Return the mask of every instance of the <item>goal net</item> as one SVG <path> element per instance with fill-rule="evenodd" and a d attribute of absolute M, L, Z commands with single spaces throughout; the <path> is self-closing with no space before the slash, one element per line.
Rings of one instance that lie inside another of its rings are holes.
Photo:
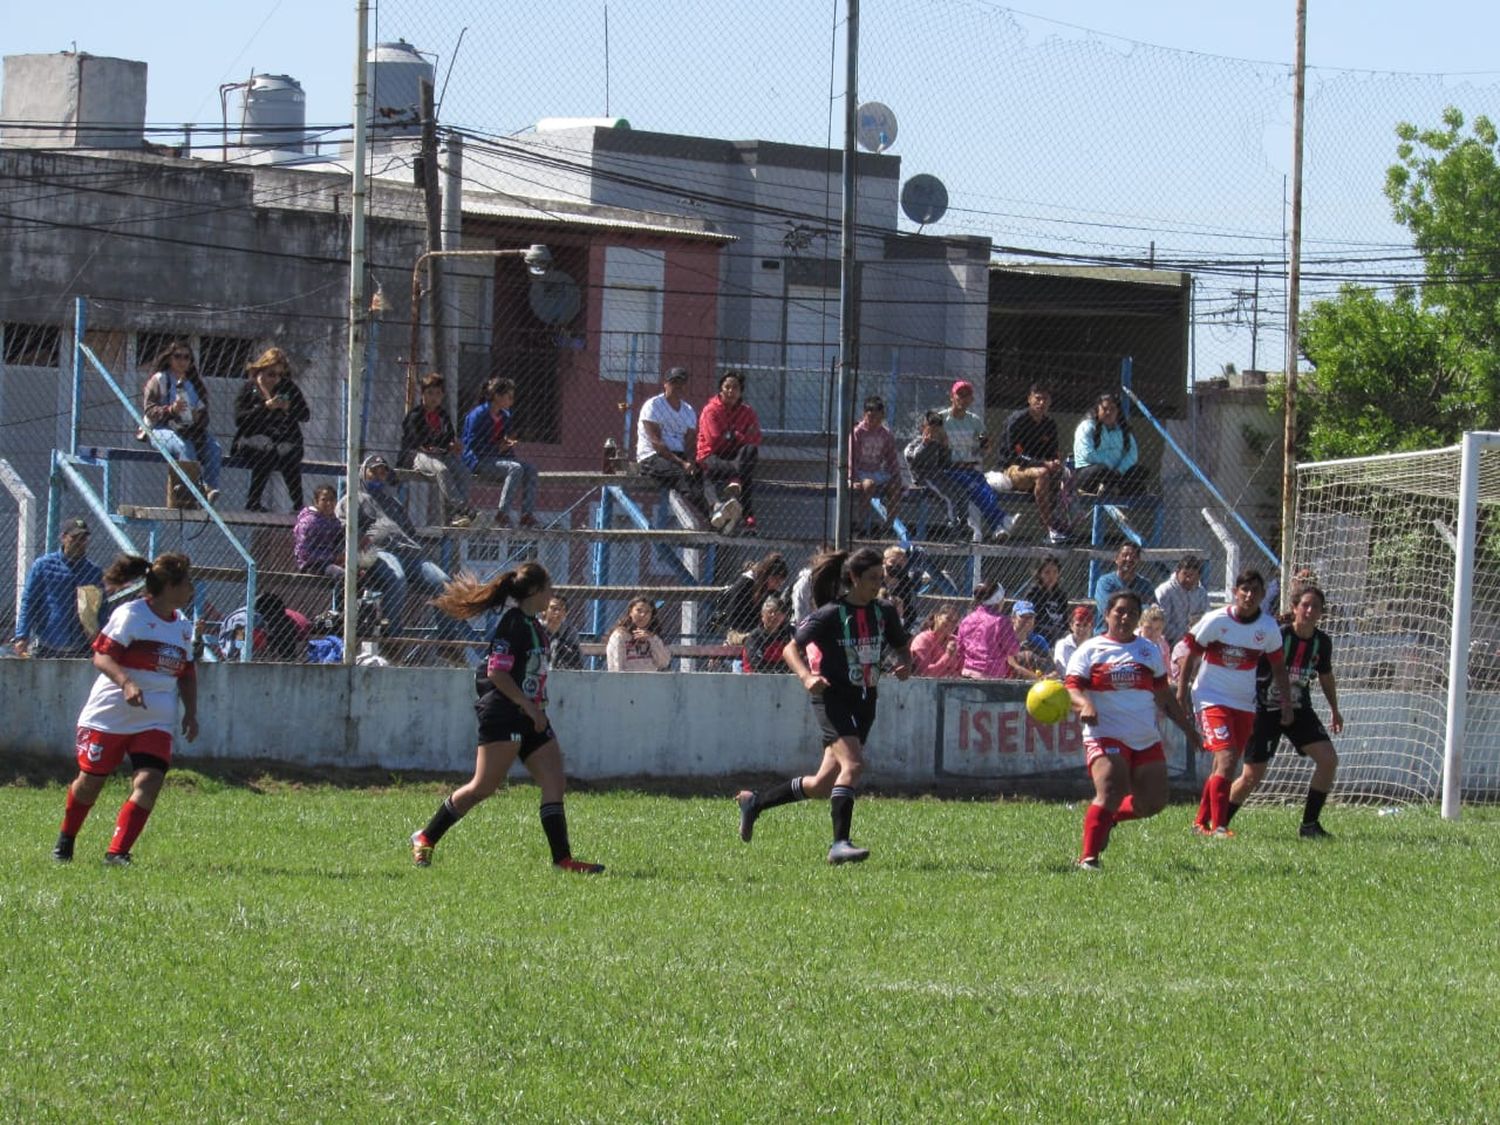
<path fill-rule="evenodd" d="M 1500 434 L 1468 435 L 1478 455 L 1471 461 L 1476 497 L 1466 520 L 1461 495 L 1462 448 L 1298 465 L 1295 545 L 1291 572 L 1308 571 L 1328 597 L 1323 627 L 1330 635 L 1344 731 L 1333 738 L 1341 760 L 1332 800 L 1344 802 L 1431 802 L 1442 794 L 1450 724 L 1450 658 L 1456 636 L 1466 665 L 1463 688 L 1453 708 L 1457 789 L 1448 800 L 1496 802 L 1500 797 Z M 1312 767 L 1284 742 L 1255 800 L 1296 800 L 1304 796 Z M 1472 592 L 1466 612 L 1455 618 L 1455 593 L 1460 589 L 1460 548 L 1466 528 L 1473 527 L 1472 553 L 1466 555 Z M 1327 703 L 1314 685 L 1314 705 L 1327 721 Z"/>

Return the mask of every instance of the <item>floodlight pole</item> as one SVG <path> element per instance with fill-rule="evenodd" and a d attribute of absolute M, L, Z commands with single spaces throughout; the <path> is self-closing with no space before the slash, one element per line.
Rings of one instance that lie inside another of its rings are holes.
<path fill-rule="evenodd" d="M 426 251 L 417 258 L 412 270 L 410 331 L 407 364 L 408 398 L 415 401 L 420 346 L 421 308 L 423 297 L 422 280 L 424 267 L 435 258 L 496 258 L 516 256 L 525 258 L 529 272 L 536 277 L 545 277 L 551 268 L 552 256 L 547 246 L 540 244 L 533 244 L 526 248 L 487 250 L 471 250 L 443 249 Z"/>
<path fill-rule="evenodd" d="M 346 379 L 345 441 L 346 503 L 343 592 L 343 663 L 352 664 L 357 656 L 359 527 L 357 501 L 361 455 L 362 384 L 366 355 L 366 306 L 364 280 L 366 265 L 366 134 L 368 122 L 367 64 L 369 0 L 357 0 L 357 40 L 355 58 L 351 212 L 349 316 Z"/>
<path fill-rule="evenodd" d="M 1297 371 L 1299 347 L 1300 264 L 1302 207 L 1306 50 L 1306 0 L 1296 0 L 1296 59 L 1294 75 L 1294 141 L 1291 208 L 1290 257 L 1287 300 L 1286 366 L 1284 384 L 1284 427 L 1280 597 L 1284 606 L 1290 595 L 1291 579 L 1296 563 L 1293 554 L 1295 527 L 1295 449 L 1297 430 Z"/>
<path fill-rule="evenodd" d="M 852 397 L 857 378 L 859 317 L 856 286 L 857 189 L 856 162 L 859 0 L 847 0 L 845 124 L 842 166 L 841 263 L 840 290 L 840 360 L 837 377 L 832 431 L 836 447 L 835 518 L 832 541 L 836 550 L 848 550 L 851 534 L 850 434 L 853 411 Z"/>

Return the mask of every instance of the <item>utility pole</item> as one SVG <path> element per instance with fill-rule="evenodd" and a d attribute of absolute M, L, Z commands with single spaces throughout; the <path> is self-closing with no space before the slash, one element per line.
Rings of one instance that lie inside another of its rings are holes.
<path fill-rule="evenodd" d="M 350 495 L 345 531 L 344 617 L 343 626 L 344 664 L 353 664 L 357 656 L 359 603 L 358 586 L 359 525 L 357 495 L 361 454 L 362 384 L 365 362 L 367 309 L 365 295 L 366 219 L 366 140 L 368 124 L 367 61 L 369 0 L 359 0 L 357 7 L 357 42 L 354 83 L 354 121 L 350 245 L 349 314 L 346 381 L 346 479 Z"/>
<path fill-rule="evenodd" d="M 442 188 L 438 168 L 438 154 L 433 83 L 422 79 L 419 88 L 421 126 L 418 175 L 424 198 L 426 250 L 430 253 L 442 249 Z M 428 343 L 426 368 L 435 368 L 443 351 L 444 297 L 442 289 L 442 266 L 436 258 L 428 258 L 427 265 Z M 414 354 L 409 358 L 405 408 L 410 409 L 417 398 L 416 386 L 422 372 L 418 371 L 418 356 Z"/>
<path fill-rule="evenodd" d="M 1281 599 L 1284 606 L 1290 593 L 1290 579 L 1294 569 L 1293 552 L 1295 525 L 1295 463 L 1297 387 L 1297 370 L 1299 347 L 1298 319 L 1300 282 L 1300 256 L 1305 88 L 1306 0 L 1296 0 L 1296 60 L 1294 80 L 1294 139 L 1289 278 L 1288 284 L 1285 389 L 1285 427 L 1284 431 L 1281 553 Z"/>
<path fill-rule="evenodd" d="M 856 162 L 859 0 L 847 0 L 845 123 L 842 165 L 841 265 L 840 296 L 840 362 L 836 384 L 833 435 L 837 450 L 835 493 L 835 523 L 832 540 L 836 550 L 847 550 L 851 535 L 851 497 L 849 479 L 849 438 L 853 417 L 853 394 L 857 379 L 859 318 L 856 275 L 857 251 Z"/>

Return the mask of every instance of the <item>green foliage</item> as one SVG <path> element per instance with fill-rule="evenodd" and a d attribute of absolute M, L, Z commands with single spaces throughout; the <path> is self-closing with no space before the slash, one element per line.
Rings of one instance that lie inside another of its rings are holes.
<path fill-rule="evenodd" d="M 1500 164 L 1495 127 L 1486 116 L 1477 118 L 1466 136 L 1463 115 L 1451 106 L 1443 115 L 1443 127 L 1424 130 L 1406 122 L 1397 126 L 1397 163 L 1388 169 L 1385 186 L 1396 220 L 1408 228 L 1425 265 L 1422 287 L 1399 287 L 1388 299 L 1369 287 L 1346 285 L 1334 299 L 1313 303 L 1302 319 L 1302 350 L 1315 367 L 1299 432 L 1299 455 L 1315 460 L 1452 445 L 1465 430 L 1495 427 L 1500 399 Z"/>
<path fill-rule="evenodd" d="M 432 869 L 412 869 L 404 842 L 444 792 L 431 784 L 379 791 L 168 788 L 126 871 L 98 865 L 121 788 L 109 787 L 66 868 L 46 859 L 63 801 L 60 787 L 0 789 L 0 933 L 6 1050 L 0 1057 L 0 1101 L 13 1121 L 666 1121 L 1485 1120 L 1500 1116 L 1500 1081 L 1483 1028 L 1494 1025 L 1500 818 L 1482 809 L 1451 825 L 1422 810 L 1329 809 L 1327 846 L 1296 839 L 1297 809 L 1245 810 L 1230 841 L 1190 836 L 1191 807 L 1117 829 L 1100 875 L 1075 870 L 1082 806 L 862 798 L 854 829 L 875 854 L 861 867 L 827 867 L 828 807 L 814 801 L 763 816 L 749 848 L 737 841 L 733 802 L 613 793 L 571 796 L 569 820 L 580 854 L 611 865 L 601 878 L 561 877 L 546 864 L 533 787 L 516 787 L 475 810 L 441 843 Z"/>

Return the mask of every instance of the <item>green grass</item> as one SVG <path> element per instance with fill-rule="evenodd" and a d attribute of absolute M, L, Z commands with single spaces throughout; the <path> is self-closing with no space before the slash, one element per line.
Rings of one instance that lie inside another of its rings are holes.
<path fill-rule="evenodd" d="M 411 869 L 404 841 L 445 791 L 433 783 L 375 790 L 233 786 L 185 771 L 174 775 L 128 871 L 98 864 L 122 790 L 110 785 L 69 867 L 48 860 L 62 803 L 60 787 L 0 789 L 6 835 L 0 843 L 0 1116 L 8 1120 L 770 1121 L 1121 1120 L 1482 1120 L 1500 1115 L 1494 1048 L 1500 964 L 1500 815 L 1481 810 L 1452 826 L 1424 811 L 1329 810 L 1330 843 L 1299 842 L 1294 810 L 1250 810 L 1230 842 L 1193 839 L 1188 807 L 1116 831 L 1102 876 L 1074 871 L 1081 806 L 866 798 L 857 806 L 855 838 L 875 848 L 863 867 L 827 868 L 827 804 L 799 805 L 767 813 L 750 848 L 735 839 L 732 801 L 616 793 L 575 794 L 568 804 L 577 853 L 610 864 L 602 878 L 557 875 L 546 862 L 533 788 L 519 786 L 481 807 L 444 840 L 431 870 Z"/>

